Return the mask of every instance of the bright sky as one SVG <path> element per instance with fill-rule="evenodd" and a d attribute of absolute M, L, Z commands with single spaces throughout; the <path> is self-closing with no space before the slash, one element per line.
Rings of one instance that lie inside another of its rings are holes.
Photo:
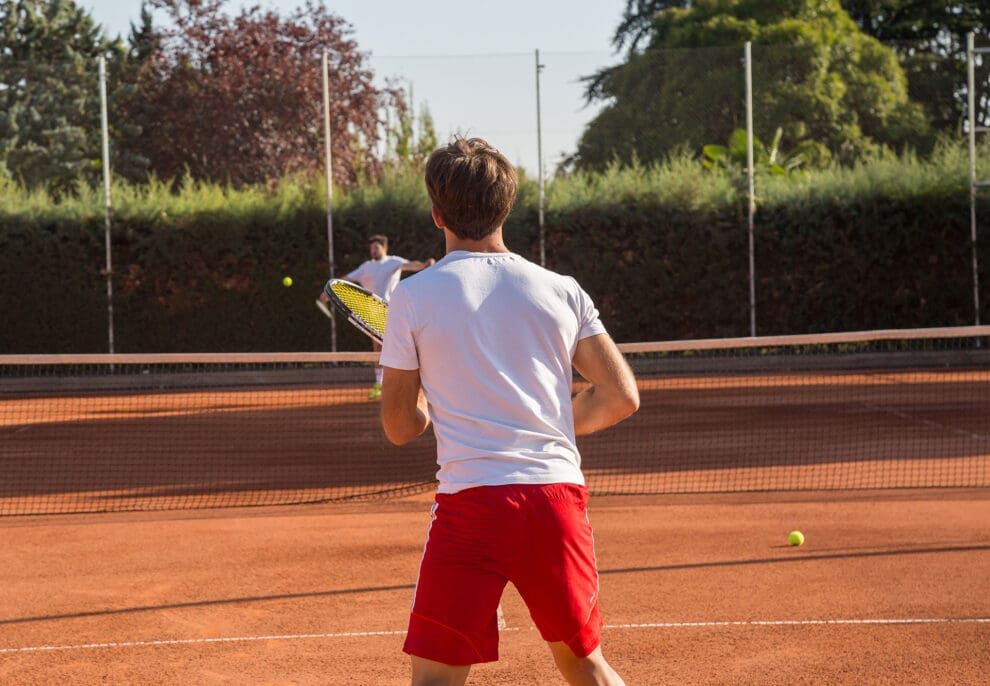
<path fill-rule="evenodd" d="M 351 24 L 360 49 L 371 54 L 370 64 L 383 84 L 385 76 L 397 77 L 412 85 L 415 106 L 428 106 L 442 141 L 455 132 L 485 137 L 534 176 L 538 167 L 535 56 L 536 48 L 545 67 L 541 75 L 540 97 L 544 167 L 549 175 L 562 156 L 573 152 L 584 126 L 597 113 L 597 106 L 584 106 L 579 78 L 619 61 L 609 42 L 624 10 L 625 0 L 403 0 L 330 0 L 326 5 Z M 127 35 L 140 13 L 140 0 L 78 0 L 111 35 Z M 261 7 L 271 7 L 287 15 L 305 0 L 260 0 Z M 232 11 L 246 3 L 231 0 Z"/>

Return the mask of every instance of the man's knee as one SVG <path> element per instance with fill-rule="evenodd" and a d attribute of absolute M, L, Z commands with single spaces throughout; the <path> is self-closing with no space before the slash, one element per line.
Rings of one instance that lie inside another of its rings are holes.
<path fill-rule="evenodd" d="M 412 656 L 412 686 L 460 686 L 465 683 L 470 669 L 470 665 L 449 665 L 419 657 Z"/>
<path fill-rule="evenodd" d="M 570 684 L 582 684 L 608 686 L 622 686 L 624 682 L 606 661 L 599 645 L 590 654 L 584 657 L 577 657 L 565 643 L 551 643 L 550 646 L 556 663 L 561 673 Z"/>

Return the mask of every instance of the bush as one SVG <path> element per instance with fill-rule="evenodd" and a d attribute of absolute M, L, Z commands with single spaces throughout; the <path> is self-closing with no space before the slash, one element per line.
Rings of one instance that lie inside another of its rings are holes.
<path fill-rule="evenodd" d="M 969 324 L 973 321 L 967 164 L 965 148 L 945 146 L 931 159 L 881 157 L 850 168 L 834 168 L 789 179 L 759 178 L 755 236 L 757 333 L 776 334 Z M 113 244 L 116 348 L 118 352 L 314 351 L 330 348 L 330 327 L 313 303 L 329 273 L 324 185 L 321 179 L 291 178 L 274 187 L 233 188 L 185 182 L 177 194 L 161 183 L 114 186 Z M 613 336 L 621 342 L 749 335 L 749 270 L 746 203 L 726 177 L 712 174 L 685 155 L 660 165 L 612 167 L 601 174 L 578 173 L 558 177 L 547 188 L 546 243 L 548 268 L 575 276 L 595 299 Z M 105 352 L 107 321 L 102 194 L 89 188 L 58 202 L 0 180 L 0 291 L 6 325 L 0 333 L 0 353 Z M 383 232 L 391 238 L 390 252 L 416 259 L 443 256 L 443 239 L 433 224 L 419 170 L 390 171 L 379 183 L 334 196 L 335 273 L 342 276 L 366 258 L 366 236 Z M 530 259 L 538 259 L 537 184 L 524 178 L 516 207 L 504 227 L 508 247 Z M 348 326 L 338 326 L 338 350 L 368 350 L 367 341 Z M 979 238 L 981 271 L 990 263 L 990 237 Z M 988 277 L 982 278 L 983 321 L 988 320 Z M 990 200 L 980 196 L 978 217 L 990 217 Z M 287 273 L 295 280 L 291 289 L 280 284 Z"/>

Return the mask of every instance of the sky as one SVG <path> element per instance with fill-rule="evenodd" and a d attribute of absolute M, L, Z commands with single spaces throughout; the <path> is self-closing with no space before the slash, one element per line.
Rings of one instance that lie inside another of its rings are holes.
<path fill-rule="evenodd" d="M 389 76 L 411 87 L 416 110 L 428 108 L 442 143 L 454 133 L 486 137 L 513 161 L 535 176 L 538 165 L 536 74 L 535 50 L 540 50 L 540 115 L 544 169 L 549 176 L 562 157 L 573 153 L 584 126 L 595 116 L 601 105 L 585 103 L 580 78 L 621 60 L 611 47 L 611 37 L 625 7 L 625 0 L 346 0 L 326 0 L 327 7 L 351 24 L 359 48 L 370 55 L 369 62 L 381 86 Z M 111 36 L 126 36 L 140 13 L 141 0 L 77 0 Z M 262 0 L 257 4 L 286 15 L 304 4 L 304 0 Z M 231 0 L 231 13 L 236 13 L 243 4 L 238 0 Z"/>

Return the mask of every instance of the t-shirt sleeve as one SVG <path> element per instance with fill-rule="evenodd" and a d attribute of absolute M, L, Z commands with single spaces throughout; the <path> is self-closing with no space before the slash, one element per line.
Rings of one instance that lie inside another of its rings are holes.
<path fill-rule="evenodd" d="M 411 301 L 405 288 L 400 285 L 393 294 L 389 304 L 386 328 L 379 365 L 404 370 L 414 370 L 419 369 L 418 356 L 415 343 L 415 329 L 414 314 Z"/>
<path fill-rule="evenodd" d="M 390 256 L 389 258 L 391 271 L 392 273 L 400 271 L 405 264 L 409 262 L 407 259 L 399 256 Z"/>
<path fill-rule="evenodd" d="M 361 265 L 344 276 L 343 278 L 350 281 L 360 283 L 365 271 L 365 263 L 362 263 Z"/>
<path fill-rule="evenodd" d="M 579 322 L 578 340 L 601 334 L 607 333 L 607 329 L 599 318 L 599 312 L 590 296 L 581 288 L 577 281 L 572 279 L 574 283 L 577 293 L 577 314 Z"/>

